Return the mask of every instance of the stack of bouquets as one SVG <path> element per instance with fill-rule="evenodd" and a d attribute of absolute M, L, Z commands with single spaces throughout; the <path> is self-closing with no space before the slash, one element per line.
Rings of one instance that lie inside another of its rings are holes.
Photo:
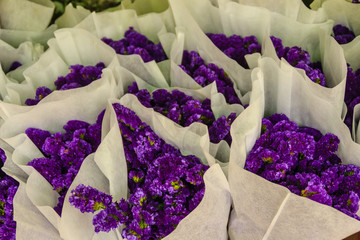
<path fill-rule="evenodd" d="M 11 229 L 2 228 L 0 234 L 11 239 L 341 239 L 360 230 L 358 180 L 360 146 L 352 140 L 349 128 L 353 130 L 353 139 L 357 130 L 357 109 L 354 109 L 354 121 L 343 123 L 347 112 L 356 101 L 355 90 L 357 74 L 350 75 L 345 63 L 349 63 L 352 68 L 358 63 L 352 52 L 360 48 L 356 45 L 358 37 L 353 38 L 351 31 L 339 29 L 340 37 L 333 24 L 342 23 L 333 13 L 340 0 L 327 0 L 316 12 L 306 8 L 300 0 L 247 1 L 247 0 L 230 1 L 230 0 L 166 1 L 124 0 L 112 10 L 71 4 L 62 7 L 62 16 L 52 14 L 60 2 L 40 1 L 0 0 L 2 74 L 0 79 L 0 147 L 5 151 L 3 171 L 16 180 L 3 180 L 1 188 L 11 183 L 13 189 L 0 196 L 0 210 L 4 203 L 6 214 L 0 216 L 0 221 L 8 221 Z M 20 25 L 27 18 L 27 9 L 43 12 L 42 17 Z M 351 20 L 351 12 L 345 24 L 358 35 L 356 20 Z M 29 8 L 19 9 L 17 15 L 9 15 L 15 4 L 27 4 Z M 349 88 L 355 102 L 352 105 L 346 101 Z M 353 87 L 345 87 L 353 75 Z M 344 39 L 352 42 L 342 45 Z M 73 27 L 54 31 L 55 28 Z M 56 23 L 47 28 L 50 21 Z"/>
<path fill-rule="evenodd" d="M 358 88 L 360 63 L 359 59 L 360 53 L 359 47 L 360 41 L 360 26 L 359 28 L 360 19 L 356 16 L 360 10 L 360 5 L 358 1 L 346 1 L 328 0 L 326 1 L 314 1 L 311 7 L 317 11 L 324 11 L 329 19 L 334 20 L 333 36 L 341 45 L 344 51 L 345 57 L 348 64 L 348 73 L 346 90 L 345 95 L 345 102 L 348 108 L 346 123 L 351 129 L 353 138 L 359 143 L 359 136 L 358 129 L 356 129 L 359 119 L 359 105 L 358 107 L 360 92 Z"/>

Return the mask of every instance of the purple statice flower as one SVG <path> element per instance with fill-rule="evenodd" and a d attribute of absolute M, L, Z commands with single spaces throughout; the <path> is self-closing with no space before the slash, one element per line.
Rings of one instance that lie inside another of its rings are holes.
<path fill-rule="evenodd" d="M 340 44 L 345 44 L 351 42 L 355 37 L 355 35 L 353 31 L 352 31 L 348 28 L 347 27 L 340 24 L 333 26 L 333 32 L 335 40 Z"/>
<path fill-rule="evenodd" d="M 94 213 L 95 211 L 109 207 L 112 201 L 112 197 L 95 189 L 90 187 L 86 187 L 86 186 L 82 184 L 75 187 L 77 188 L 71 191 L 72 195 L 69 198 L 69 202 L 74 206 L 79 209 L 80 209 L 81 212 L 89 212 Z"/>
<path fill-rule="evenodd" d="M 360 1 L 358 0 L 352 0 L 352 3 L 360 3 Z"/>
<path fill-rule="evenodd" d="M 60 76 L 54 83 L 56 90 L 65 90 L 77 88 L 86 86 L 98 79 L 101 78 L 102 71 L 105 67 L 104 63 L 100 62 L 94 66 L 72 65 L 69 67 L 70 73 L 65 76 Z M 30 98 L 25 101 L 25 104 L 29 106 L 38 104 L 42 99 L 50 94 L 52 90 L 44 86 L 36 88 L 36 95 L 34 99 L 30 99 Z"/>
<path fill-rule="evenodd" d="M 149 126 L 141 121 L 133 111 L 119 104 L 113 104 L 123 139 L 123 143 L 128 169 L 128 178 L 129 198 L 118 201 L 111 201 L 111 196 L 101 192 L 93 188 L 80 185 L 74 190 L 69 200 L 72 205 L 84 212 L 95 212 L 93 223 L 96 232 L 103 231 L 107 232 L 122 225 L 122 237 L 128 239 L 162 239 L 173 231 L 182 219 L 198 206 L 204 196 L 205 188 L 203 177 L 208 167 L 202 164 L 198 158 L 192 155 L 182 156 L 179 150 L 166 143 L 155 134 Z M 170 93 L 164 91 L 160 91 L 153 98 L 165 105 Z M 139 90 L 132 86 L 133 91 Z"/>
<path fill-rule="evenodd" d="M 234 84 L 223 70 L 213 63 L 207 64 L 206 65 L 204 61 L 197 52 L 193 51 L 190 52 L 186 50 L 183 53 L 182 65 L 181 63 L 180 67 L 188 74 L 200 85 L 204 87 L 214 82 L 216 82 L 218 92 L 222 93 L 228 103 L 233 104 L 242 104 L 234 89 Z"/>
<path fill-rule="evenodd" d="M 345 102 L 347 106 L 347 113 L 344 122 L 352 132 L 352 124 L 354 111 L 354 107 L 358 104 L 360 103 L 360 69 L 354 72 L 352 68 L 351 69 L 348 64 L 347 74 L 344 103 Z"/>
<path fill-rule="evenodd" d="M 214 143 L 218 143 L 222 140 L 225 140 L 231 146 L 230 126 L 236 117 L 236 113 L 231 113 L 228 117 L 222 116 L 215 120 L 215 117 L 211 109 L 211 102 L 209 98 L 202 101 L 202 102 L 193 98 L 178 90 L 174 90 L 170 92 L 164 89 L 159 89 L 152 92 L 152 96 L 146 89 L 139 90 L 135 81 L 129 88 L 128 92 L 135 94 L 141 103 L 146 107 L 151 108 L 172 120 L 182 126 L 188 126 L 195 122 L 201 122 L 208 126 L 209 131 L 210 141 Z"/>
<path fill-rule="evenodd" d="M 127 55 L 137 54 L 140 55 L 144 62 L 148 62 L 154 60 L 157 62 L 160 62 L 167 59 L 167 57 L 162 47 L 161 43 L 155 44 L 145 36 L 135 31 L 133 27 L 131 27 L 124 33 L 124 38 L 117 41 L 115 41 L 109 38 L 104 37 L 102 40 L 104 42 L 114 49 L 118 54 Z"/>
<path fill-rule="evenodd" d="M 9 72 L 14 70 L 23 65 L 19 62 L 18 61 L 14 61 L 11 65 L 8 71 Z"/>
<path fill-rule="evenodd" d="M 83 121 L 75 120 L 68 121 L 66 125 L 63 126 L 65 133 L 60 132 L 52 133 L 44 130 L 32 128 L 28 128 L 25 132 L 27 135 L 39 149 L 45 157 L 34 159 L 27 164 L 33 167 L 52 185 L 53 189 L 59 193 L 58 204 L 53 208 L 60 216 L 62 211 L 63 201 L 68 189 L 78 172 L 84 159 L 91 153 L 95 152 L 101 141 L 101 125 L 104 112 L 103 112 L 98 117 L 97 121 L 93 125 Z M 81 196 L 77 195 L 72 196 L 73 201 L 78 204 L 82 204 L 81 199 L 82 195 L 89 197 L 93 193 L 84 187 L 80 188 L 84 191 L 79 193 Z M 95 198 L 93 203 L 95 212 L 97 207 L 101 207 L 97 201 L 99 198 Z M 112 200 L 107 199 L 100 202 L 106 204 Z M 86 202 L 90 205 L 93 202 Z"/>
<path fill-rule="evenodd" d="M 9 176 L 5 174 L 1 169 L 0 171 L 0 233 L 1 239 L 8 240 L 15 240 L 16 228 L 16 223 L 13 219 L 13 199 L 18 188 L 19 183 Z M 2 167 L 6 160 L 6 156 L 4 151 L 0 147 L 0 157 L 2 161 L 0 163 L 0 167 Z"/>
<path fill-rule="evenodd" d="M 254 145 L 247 158 L 245 165 L 245 169 L 254 173 L 270 181 L 281 185 L 287 188 L 293 193 L 313 200 L 320 203 L 331 206 L 356 219 L 360 220 L 356 214 L 359 208 L 360 184 L 360 167 L 355 165 L 342 165 L 341 160 L 336 154 L 340 141 L 338 137 L 330 133 L 324 135 L 319 131 L 313 128 L 307 127 L 298 127 L 295 123 L 291 121 L 283 114 L 275 114 L 262 120 L 262 128 L 261 135 Z"/>
<path fill-rule="evenodd" d="M 252 36 L 242 37 L 238 35 L 233 35 L 227 38 L 225 34 L 216 34 L 208 33 L 207 35 L 214 44 L 230 58 L 233 59 L 244 68 L 249 68 L 247 63 L 245 59 L 245 55 L 257 52 L 261 53 L 261 46 L 258 42 L 256 37 Z"/>
<path fill-rule="evenodd" d="M 321 86 L 325 86 L 325 76 L 322 71 L 320 62 L 311 63 L 309 53 L 301 48 L 296 46 L 292 47 L 284 47 L 281 39 L 271 36 L 271 39 L 275 48 L 278 57 L 287 60 L 289 64 L 295 67 L 303 69 L 308 77 L 314 82 L 321 85 Z"/>
<path fill-rule="evenodd" d="M 37 104 L 45 97 L 49 95 L 52 91 L 52 90 L 44 86 L 43 86 L 36 88 L 36 95 L 34 99 L 30 99 L 30 98 L 25 101 L 25 104 L 29 106 L 32 106 Z"/>

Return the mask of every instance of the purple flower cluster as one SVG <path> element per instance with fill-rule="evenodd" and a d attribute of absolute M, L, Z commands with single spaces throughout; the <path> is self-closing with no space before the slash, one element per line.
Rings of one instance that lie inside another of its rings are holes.
<path fill-rule="evenodd" d="M 56 90 L 65 90 L 83 87 L 88 85 L 97 79 L 101 78 L 102 71 L 105 67 L 104 63 L 100 62 L 93 66 L 73 65 L 69 67 L 70 73 L 65 76 L 60 76 L 54 83 L 56 87 Z M 26 99 L 25 104 L 30 106 L 38 104 L 42 99 L 50 94 L 52 90 L 44 86 L 36 88 L 36 95 L 34 99 Z"/>
<path fill-rule="evenodd" d="M 242 37 L 238 35 L 233 35 L 227 38 L 225 34 L 216 34 L 208 33 L 207 35 L 214 44 L 225 54 L 230 58 L 234 60 L 243 67 L 249 69 L 248 65 L 245 59 L 245 55 L 258 52 L 259 54 L 261 51 L 261 46 L 258 42 L 256 36 L 250 36 Z"/>
<path fill-rule="evenodd" d="M 172 120 L 180 125 L 185 127 L 190 125 L 194 122 L 201 122 L 208 126 L 210 138 L 210 142 L 217 143 L 224 139 L 231 146 L 231 141 L 230 128 L 232 123 L 236 117 L 236 113 L 231 113 L 228 117 L 222 116 L 216 120 L 211 108 L 211 99 L 206 99 L 202 102 L 191 97 L 180 91 L 176 90 L 169 92 L 164 89 L 159 89 L 154 91 L 151 96 L 147 89 L 139 90 L 135 81 L 129 88 L 128 92 L 134 94 L 145 107 L 151 108 Z"/>
<path fill-rule="evenodd" d="M 13 219 L 13 199 L 19 185 L 17 181 L 7 175 L 0 169 L 0 233 L 1 239 L 8 240 L 15 240 L 16 227 L 16 223 Z M 6 156 L 4 150 L 0 149 L 0 166 L 1 168 L 6 160 Z"/>
<path fill-rule="evenodd" d="M 122 236 L 128 240 L 143 239 L 161 239 L 171 233 L 182 219 L 195 209 L 202 199 L 205 191 L 203 176 L 209 166 L 202 165 L 198 158 L 192 155 L 182 156 L 179 150 L 166 143 L 155 134 L 150 127 L 141 121 L 134 112 L 119 104 L 113 104 L 115 110 L 122 135 L 128 170 L 128 178 L 129 196 L 128 200 L 122 199 L 118 202 L 112 201 L 112 197 L 89 186 L 80 185 L 73 191 L 69 200 L 72 205 L 84 212 L 97 212 L 93 219 L 96 232 L 102 231 L 106 232 L 123 225 Z"/>
<path fill-rule="evenodd" d="M 141 56 L 144 62 L 148 62 L 154 60 L 157 62 L 160 62 L 167 59 L 167 57 L 162 47 L 161 43 L 155 44 L 151 41 L 145 36 L 135 31 L 133 27 L 131 27 L 124 33 L 124 38 L 117 41 L 107 38 L 102 38 L 102 41 L 112 47 L 118 54 L 127 55 L 137 54 Z"/>
<path fill-rule="evenodd" d="M 352 124 L 354 109 L 355 106 L 360 103 L 360 69 L 356 70 L 358 71 L 353 72 L 352 67 L 351 69 L 348 65 L 346 83 L 345 96 L 344 100 L 347 106 L 347 113 L 344 121 L 350 130 L 351 132 L 352 128 Z"/>
<path fill-rule="evenodd" d="M 14 70 L 23 65 L 19 62 L 18 61 L 14 61 L 11 65 L 8 71 L 9 72 Z"/>
<path fill-rule="evenodd" d="M 319 131 L 313 128 L 307 127 L 300 127 L 295 123 L 289 120 L 285 114 L 275 114 L 262 120 L 262 133 L 249 154 L 245 164 L 245 169 L 250 171 L 270 181 L 286 187 L 293 193 L 333 207 L 356 219 L 360 220 L 356 213 L 359 209 L 360 183 L 360 167 L 353 165 L 341 165 L 341 159 L 334 153 L 337 151 L 340 140 L 335 135 L 328 133 L 324 135 Z"/>
<path fill-rule="evenodd" d="M 180 66 L 184 71 L 194 79 L 197 83 L 203 87 L 207 86 L 213 82 L 216 82 L 218 92 L 222 93 L 226 99 L 227 103 L 234 104 L 242 104 L 234 89 L 234 85 L 232 81 L 228 77 L 224 71 L 224 70 L 220 68 L 216 65 L 212 63 L 206 65 L 204 61 L 197 52 L 193 51 L 190 52 L 186 50 L 183 53 L 182 63 Z"/>
<path fill-rule="evenodd" d="M 283 47 L 282 40 L 271 35 L 271 39 L 275 48 L 278 57 L 287 60 L 289 64 L 295 67 L 300 68 L 305 70 L 307 76 L 314 82 L 321 85 L 321 86 L 325 86 L 325 77 L 321 69 L 321 63 L 319 62 L 315 63 L 311 63 L 309 53 L 301 48 L 296 46 L 292 47 Z"/>
<path fill-rule="evenodd" d="M 340 44 L 345 44 L 351 42 L 355 37 L 355 36 L 354 32 L 350 30 L 350 29 L 345 26 L 338 24 L 333 27 L 333 32 L 335 40 Z"/>
<path fill-rule="evenodd" d="M 360 3 L 360 1 L 358 0 L 352 0 L 352 3 Z"/>
<path fill-rule="evenodd" d="M 245 59 L 245 55 L 257 52 L 261 53 L 261 46 L 258 42 L 256 36 L 248 36 L 244 38 L 238 35 L 234 35 L 227 37 L 223 34 L 206 34 L 216 46 L 228 56 L 236 61 L 245 68 L 249 68 Z M 322 72 L 320 63 L 310 63 L 310 56 L 308 52 L 296 46 L 294 47 L 284 47 L 282 44 L 282 40 L 273 36 L 270 36 L 276 50 L 277 56 L 280 58 L 284 58 L 293 66 L 299 68 L 304 69 L 307 75 L 312 81 L 321 85 L 325 87 L 325 77 Z"/>
<path fill-rule="evenodd" d="M 61 214 L 64 198 L 69 187 L 77 174 L 84 159 L 91 153 L 95 152 L 101 141 L 101 127 L 104 111 L 98 116 L 97 122 L 92 125 L 84 121 L 74 120 L 69 121 L 64 127 L 65 133 L 57 132 L 52 135 L 49 131 L 33 128 L 28 128 L 25 133 L 42 152 L 45 157 L 34 159 L 27 164 L 33 166 L 53 187 L 53 189 L 59 193 L 58 204 L 53 208 L 60 216 Z"/>

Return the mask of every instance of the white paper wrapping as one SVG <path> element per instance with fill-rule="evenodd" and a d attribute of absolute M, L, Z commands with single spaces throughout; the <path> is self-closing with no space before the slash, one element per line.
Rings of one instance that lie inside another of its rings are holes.
<path fill-rule="evenodd" d="M 53 33 L 56 29 L 56 25 L 48 26 L 52 17 L 54 9 L 54 4 L 49 0 L 0 0 L 0 39 L 8 43 L 17 48 L 22 43 L 26 41 L 31 41 L 35 43 L 39 43 L 45 46 L 48 39 L 53 38 Z"/>
<path fill-rule="evenodd" d="M 360 69 L 360 62 L 359 58 L 360 54 L 360 18 L 359 19 L 360 5 L 358 4 L 354 4 L 350 2 L 343 0 L 317 0 L 312 3 L 312 8 L 320 7 L 317 11 L 324 11 L 326 14 L 328 19 L 334 20 L 334 25 L 340 24 L 345 26 L 351 29 L 355 34 L 356 38 L 349 43 L 341 45 L 343 47 L 346 60 L 354 70 Z"/>
<path fill-rule="evenodd" d="M 327 19 L 324 9 L 319 9 L 316 11 L 310 9 L 306 7 L 302 0 L 272 0 L 268 1 L 256 0 L 255 1 L 249 0 L 233 0 L 241 4 L 254 6 L 261 7 L 268 9 L 271 11 L 276 12 L 299 22 L 306 23 L 321 23 L 326 21 Z"/>
<path fill-rule="evenodd" d="M 133 9 L 138 13 L 136 14 L 140 15 L 153 12 L 162 12 L 166 10 L 169 7 L 168 0 L 140 0 L 136 1 L 128 0 L 123 0 L 121 3 L 120 7 L 123 9 Z"/>
<path fill-rule="evenodd" d="M 334 20 L 336 24 L 340 24 L 344 25 L 348 27 L 354 31 L 355 35 L 360 35 L 360 20 L 358 16 L 360 9 L 359 4 L 354 4 L 345 0 L 315 0 L 310 6 L 314 9 L 320 8 L 324 10 L 328 18 Z"/>
<path fill-rule="evenodd" d="M 27 31 L 41 31 L 45 29 L 49 24 L 53 14 L 54 8 L 54 4 L 49 0 L 39 0 L 35 1 L 27 0 L 0 0 L 0 16 L 1 28 L 6 29 L 20 30 Z"/>
<path fill-rule="evenodd" d="M 40 31 L 21 30 L 5 29 L 1 29 L 0 27 L 0 39 L 10 44 L 14 47 L 17 47 L 22 43 L 26 41 L 31 41 L 35 43 L 39 43 L 44 46 L 47 46 L 47 42 L 50 38 L 54 37 L 54 32 L 57 28 L 57 27 L 54 23 L 44 30 Z"/>
<path fill-rule="evenodd" d="M 203 162 L 212 165 L 208 171 L 204 174 L 205 188 L 206 188 L 204 198 L 196 209 L 180 222 L 178 228 L 165 239 L 209 239 L 214 236 L 217 239 L 227 239 L 227 224 L 231 201 L 227 181 L 219 165 L 215 164 L 215 159 L 194 140 L 195 133 L 188 130 L 172 128 L 165 128 L 172 133 L 164 131 L 165 124 L 170 125 L 172 121 L 163 116 L 159 116 L 153 111 L 149 115 L 149 110 L 145 111 L 139 102 L 136 102 L 133 95 L 126 95 L 120 100 L 114 100 L 110 102 L 119 102 L 123 104 L 136 112 L 139 117 L 149 125 L 160 138 L 180 149 L 182 153 L 193 154 L 202 149 Z M 119 200 L 128 195 L 127 184 L 127 175 L 126 162 L 123 151 L 121 137 L 117 122 L 115 113 L 109 104 L 104 119 L 110 118 L 109 132 L 103 140 L 93 159 L 89 157 L 86 159 L 70 189 L 74 189 L 80 183 L 94 187 L 101 191 L 113 195 L 114 200 Z M 92 220 L 93 214 L 83 214 L 68 203 L 69 192 L 66 197 L 61 224 L 61 236 L 65 239 L 93 239 L 97 236 L 92 225 Z M 105 232 L 106 239 L 123 239 L 119 233 L 121 228 L 119 228 L 107 234 Z M 172 135 L 177 133 L 175 140 Z M 171 142 L 167 141 L 171 137 Z"/>
<path fill-rule="evenodd" d="M 39 44 L 35 44 L 31 42 L 25 42 L 21 44 L 17 49 L 13 47 L 7 43 L 1 40 L 0 41 L 0 58 L 1 66 L 4 72 L 8 72 L 10 67 L 12 63 L 16 61 L 20 62 L 23 66 L 27 67 L 37 60 L 43 52 L 44 50 L 43 46 Z"/>
<path fill-rule="evenodd" d="M 70 3 L 65 7 L 65 11 L 64 14 L 59 17 L 55 20 L 55 24 L 59 27 L 57 28 L 68 28 L 73 27 L 79 23 L 87 16 L 90 14 L 90 11 L 80 6 L 72 7 L 74 6 Z"/>
<path fill-rule="evenodd" d="M 272 183 L 243 169 L 247 156 L 260 134 L 262 117 L 271 115 L 275 113 L 283 113 L 301 126 L 309 126 L 320 130 L 323 134 L 330 132 L 338 136 L 340 140 L 339 148 L 337 155 L 342 159 L 344 164 L 353 164 L 360 165 L 359 155 L 360 151 L 359 145 L 352 141 L 349 131 L 335 111 L 331 103 L 319 97 L 316 91 L 312 90 L 307 81 L 303 81 L 303 76 L 286 64 L 277 65 L 272 58 L 264 58 L 259 61 L 259 69 L 254 70 L 253 80 L 263 82 L 264 86 L 264 98 L 260 97 L 250 99 L 252 103 L 234 122 L 231 129 L 233 140 L 230 156 L 229 177 L 229 183 L 233 201 L 233 210 L 230 217 L 229 230 L 230 239 L 342 239 L 360 230 L 360 222 L 332 208 L 293 194 L 284 187 Z"/>
<path fill-rule="evenodd" d="M 37 60 L 44 51 L 44 47 L 40 44 L 36 43 L 36 44 L 28 41 L 23 43 L 17 48 L 13 47 L 4 41 L 0 40 L 0 62 L 1 66 L 0 75 L 0 83 L 4 83 L 7 79 L 11 79 L 10 81 L 18 82 L 22 82 L 24 79 L 22 74 L 24 70 L 28 68 L 31 64 Z M 9 72 L 9 69 L 14 61 L 20 62 L 22 65 L 16 69 Z M 3 84 L 1 84 L 0 93 L 0 99 L 6 94 L 6 90 Z"/>

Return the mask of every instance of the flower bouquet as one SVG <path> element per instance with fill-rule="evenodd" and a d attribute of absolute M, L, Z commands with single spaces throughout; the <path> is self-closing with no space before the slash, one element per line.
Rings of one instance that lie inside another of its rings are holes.
<path fill-rule="evenodd" d="M 357 204 L 356 195 L 354 200 L 348 195 L 341 200 L 332 200 L 329 196 L 333 182 L 325 186 L 325 182 L 315 182 L 316 177 L 312 175 L 316 172 L 326 180 L 326 167 L 322 161 L 331 164 L 352 164 L 358 168 L 359 164 L 358 156 L 359 146 L 353 142 L 345 124 L 336 115 L 333 107 L 328 101 L 319 98 L 317 94 L 309 89 L 301 76 L 297 71 L 285 64 L 277 68 L 280 71 L 273 71 L 277 64 L 270 58 L 259 59 L 256 80 L 264 83 L 264 95 L 254 99 L 254 103 L 247 108 L 239 118 L 234 121 L 231 131 L 233 142 L 230 155 L 229 174 L 230 191 L 233 197 L 233 210 L 230 218 L 229 233 L 231 239 L 258 239 L 265 238 L 274 239 L 293 238 L 340 239 L 358 231 L 360 226 L 358 221 L 331 207 L 331 202 L 348 207 L 353 201 Z M 321 145 L 330 134 L 335 134 L 333 145 L 328 143 Z M 316 145 L 311 144 L 305 139 L 316 140 Z M 282 140 L 281 134 L 290 134 Z M 292 176 L 296 176 L 292 184 L 291 180 Z M 300 176 L 304 177 L 304 182 L 300 181 Z M 272 115 L 278 112 L 285 115 Z M 305 174 L 312 176 L 311 181 Z M 247 128 L 241 127 L 247 122 Z M 280 137 L 274 137 L 275 132 Z M 294 122 L 289 122 L 287 117 Z M 284 123 L 284 128 L 279 126 Z M 305 184 L 300 186 L 296 183 Z M 337 150 L 336 155 L 332 154 Z"/>

